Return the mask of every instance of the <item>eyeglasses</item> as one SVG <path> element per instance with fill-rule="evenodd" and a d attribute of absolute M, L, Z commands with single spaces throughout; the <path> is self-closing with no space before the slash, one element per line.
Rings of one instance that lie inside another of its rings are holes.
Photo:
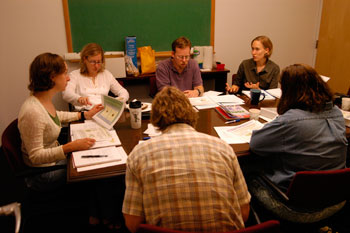
<path fill-rule="evenodd" d="M 190 59 L 190 56 L 188 55 L 186 56 L 176 56 L 176 58 L 180 60 L 185 60 L 183 59 L 188 60 Z"/>
<path fill-rule="evenodd" d="M 97 65 L 95 64 L 100 65 L 102 64 L 102 61 L 89 61 L 88 59 L 88 62 L 92 65 Z"/>

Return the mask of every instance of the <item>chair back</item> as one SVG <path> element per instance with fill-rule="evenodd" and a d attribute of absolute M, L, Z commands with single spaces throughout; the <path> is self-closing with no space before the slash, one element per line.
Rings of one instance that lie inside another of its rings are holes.
<path fill-rule="evenodd" d="M 153 98 L 154 98 L 158 91 L 156 83 L 156 79 L 155 76 L 151 76 L 149 79 L 149 96 Z"/>
<path fill-rule="evenodd" d="M 3 133 L 2 136 L 2 148 L 5 156 L 11 168 L 15 175 L 19 174 L 18 173 L 26 168 L 26 165 L 24 163 L 22 155 L 21 146 L 22 141 L 21 140 L 20 133 L 17 126 L 18 122 L 18 119 L 15 119 L 14 121 L 10 123 Z"/>
<path fill-rule="evenodd" d="M 296 206 L 307 208 L 311 208 L 320 209 L 334 205 L 339 203 L 350 198 L 350 193 L 349 189 L 350 185 L 350 168 L 346 168 L 338 170 L 318 171 L 305 171 L 297 172 L 294 177 L 288 189 L 287 194 L 289 198 L 290 203 Z"/>
<path fill-rule="evenodd" d="M 225 233 L 280 233 L 280 225 L 279 221 L 274 220 L 270 220 L 253 226 L 248 227 L 243 229 L 230 231 Z M 175 230 L 168 229 L 160 227 L 147 224 L 141 224 L 137 232 L 138 233 L 193 233 L 195 232 L 190 232 Z"/>

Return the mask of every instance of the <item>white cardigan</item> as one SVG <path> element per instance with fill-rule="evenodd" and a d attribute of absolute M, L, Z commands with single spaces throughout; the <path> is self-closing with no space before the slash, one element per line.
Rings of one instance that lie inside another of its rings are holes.
<path fill-rule="evenodd" d="M 18 126 L 22 141 L 22 148 L 24 162 L 29 166 L 35 167 L 50 166 L 55 165 L 58 161 L 66 159 L 62 146 L 60 146 L 57 140 L 60 133 L 61 127 L 54 122 L 45 108 L 35 96 L 30 96 L 24 102 L 20 110 L 18 118 Z M 58 117 L 61 122 L 68 122 L 78 120 L 78 112 L 70 112 L 56 111 Z"/>
<path fill-rule="evenodd" d="M 92 81 L 92 78 L 85 76 L 80 73 L 80 69 L 72 71 L 69 75 L 70 79 L 65 90 L 62 94 L 62 96 L 65 101 L 74 105 L 75 109 L 80 110 L 85 109 L 90 110 L 95 104 L 101 104 L 101 95 L 108 95 L 109 90 L 119 97 L 122 97 L 125 102 L 129 99 L 129 94 L 127 90 L 121 86 L 111 73 L 107 70 L 98 73 L 95 79 L 95 85 Z M 89 101 L 93 104 L 88 106 L 79 105 L 78 100 L 81 97 L 89 97 Z"/>

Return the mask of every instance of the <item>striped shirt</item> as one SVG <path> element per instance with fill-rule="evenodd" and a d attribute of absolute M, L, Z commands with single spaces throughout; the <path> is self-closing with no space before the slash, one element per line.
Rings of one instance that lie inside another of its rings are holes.
<path fill-rule="evenodd" d="M 231 230 L 244 228 L 244 223 L 239 206 L 250 203 L 250 196 L 236 156 L 231 147 L 219 138 L 197 132 L 187 124 L 175 124 L 168 127 L 161 136 L 154 138 L 136 146 L 127 159 L 126 184 L 126 190 L 123 207 L 123 213 L 138 216 L 143 216 L 146 223 L 171 229 L 190 231 L 225 232 Z"/>

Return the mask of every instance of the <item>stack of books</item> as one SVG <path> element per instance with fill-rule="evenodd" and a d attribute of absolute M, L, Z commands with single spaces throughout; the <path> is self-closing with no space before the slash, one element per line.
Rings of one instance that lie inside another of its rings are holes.
<path fill-rule="evenodd" d="M 250 115 L 248 111 L 241 106 L 239 105 L 227 105 L 219 104 L 219 106 L 215 108 L 218 113 L 226 120 L 243 119 L 249 119 Z"/>

